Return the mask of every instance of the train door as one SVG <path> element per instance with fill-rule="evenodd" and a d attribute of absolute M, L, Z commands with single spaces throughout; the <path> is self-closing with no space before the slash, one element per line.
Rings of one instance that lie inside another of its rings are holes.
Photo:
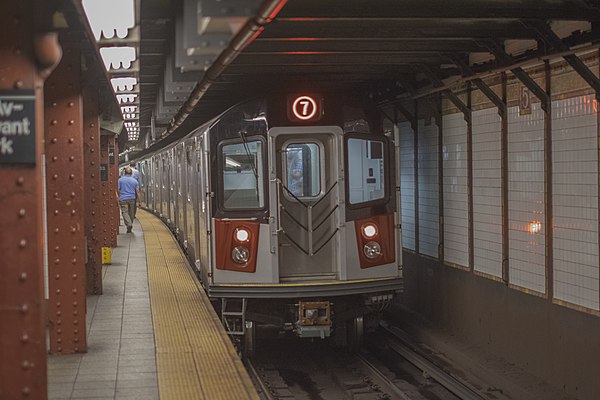
<path fill-rule="evenodd" d="M 169 199 L 170 181 L 169 172 L 169 161 L 167 155 L 163 155 L 161 159 L 162 166 L 161 173 L 161 211 L 163 218 L 168 219 L 170 214 L 169 205 L 170 204 Z"/>
<path fill-rule="evenodd" d="M 185 149 L 185 179 L 186 183 L 185 198 L 185 238 L 187 242 L 188 252 L 192 255 L 194 262 L 198 256 L 198 248 L 196 245 L 196 230 L 195 221 L 197 213 L 196 211 L 197 205 L 196 180 L 198 175 L 195 172 L 195 162 L 193 158 L 195 149 L 195 139 L 191 139 L 186 142 Z"/>
<path fill-rule="evenodd" d="M 169 197 L 169 217 L 172 228 L 177 226 L 176 203 L 176 170 L 177 166 L 175 158 L 175 149 L 173 148 L 168 151 L 169 167 L 168 166 L 169 174 L 169 185 L 168 189 Z"/>
<path fill-rule="evenodd" d="M 160 198 L 160 167 L 159 158 L 153 155 L 152 160 L 154 170 L 153 175 L 153 192 L 152 199 L 153 205 L 152 209 L 161 213 Z"/>
<path fill-rule="evenodd" d="M 210 187 L 210 180 L 209 157 L 205 148 L 206 145 L 205 138 L 199 137 L 196 143 L 196 169 L 198 189 L 197 191 L 198 197 L 198 217 L 196 221 L 196 242 L 201 268 L 202 279 L 205 283 L 209 283 L 208 278 L 211 264 L 210 255 L 211 243 L 209 233 L 211 224 L 210 197 L 211 188 Z"/>
<path fill-rule="evenodd" d="M 322 280 L 338 279 L 341 271 L 341 256 L 340 223 L 344 221 L 343 211 L 340 207 L 344 197 L 343 182 L 339 181 L 343 174 L 343 154 L 341 147 L 343 133 L 339 127 L 288 127 L 269 129 L 271 192 L 276 195 L 271 198 L 270 213 L 276 220 L 279 273 L 280 281 Z"/>
<path fill-rule="evenodd" d="M 186 190 L 185 181 L 185 171 L 184 148 L 184 144 L 180 143 L 174 150 L 174 155 L 176 162 L 177 169 L 175 172 L 175 193 L 176 197 L 175 202 L 175 210 L 176 226 L 179 230 L 181 236 L 185 241 L 187 238 L 186 234 L 185 215 L 185 188 Z"/>

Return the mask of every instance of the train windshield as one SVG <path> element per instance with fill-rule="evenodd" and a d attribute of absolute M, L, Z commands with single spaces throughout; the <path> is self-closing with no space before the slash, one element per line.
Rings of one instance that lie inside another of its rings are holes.
<path fill-rule="evenodd" d="M 231 144 L 222 146 L 223 195 L 223 207 L 226 209 L 260 209 L 264 207 L 263 169 L 263 145 L 261 141 L 248 141 L 243 143 Z"/>
<path fill-rule="evenodd" d="M 315 143 L 306 143 L 298 144 L 294 143 L 288 145 L 285 149 L 286 161 L 285 165 L 286 169 L 287 184 L 287 188 L 294 196 L 298 198 L 317 197 L 321 193 L 320 170 L 320 159 L 319 155 L 320 151 L 319 145 Z"/>
<path fill-rule="evenodd" d="M 355 138 L 350 138 L 347 143 L 348 155 L 348 161 L 349 198 L 350 204 L 359 204 L 378 200 L 385 198 L 385 170 L 384 165 L 385 143 L 381 141 Z"/>

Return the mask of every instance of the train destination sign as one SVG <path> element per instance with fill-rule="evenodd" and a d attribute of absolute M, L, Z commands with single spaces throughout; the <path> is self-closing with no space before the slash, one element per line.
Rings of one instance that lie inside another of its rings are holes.
<path fill-rule="evenodd" d="M 33 91 L 13 90 L 15 91 L 0 91 L 0 164 L 36 164 L 36 159 L 35 108 L 35 95 Z"/>

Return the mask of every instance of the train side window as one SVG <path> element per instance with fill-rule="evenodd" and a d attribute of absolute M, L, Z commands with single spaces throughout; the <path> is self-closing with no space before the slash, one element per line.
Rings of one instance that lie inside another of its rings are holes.
<path fill-rule="evenodd" d="M 348 178 L 349 200 L 350 204 L 357 204 L 375 201 L 382 199 L 386 196 L 385 180 L 385 171 L 384 154 L 385 144 L 383 141 L 354 138 L 349 138 L 347 142 L 348 172 Z"/>
<path fill-rule="evenodd" d="M 261 141 L 248 141 L 244 143 L 228 144 L 221 147 L 223 182 L 223 205 L 224 209 L 260 209 L 265 207 L 264 194 L 263 159 L 263 145 Z"/>
<path fill-rule="evenodd" d="M 288 190 L 295 196 L 299 198 L 304 198 L 317 197 L 321 194 L 320 147 L 315 143 L 292 143 L 285 146 L 286 185 Z"/>

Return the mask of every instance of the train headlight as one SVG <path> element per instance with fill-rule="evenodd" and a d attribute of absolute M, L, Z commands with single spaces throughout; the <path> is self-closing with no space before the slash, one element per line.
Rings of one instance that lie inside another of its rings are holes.
<path fill-rule="evenodd" d="M 362 226 L 361 231 L 362 229 L 362 233 L 365 238 L 370 239 L 374 237 L 378 234 L 378 230 L 376 225 L 371 223 Z"/>
<path fill-rule="evenodd" d="M 240 264 L 244 264 L 248 262 L 249 256 L 249 251 L 246 247 L 240 246 L 238 246 L 233 249 L 232 254 L 232 260 L 236 263 Z"/>
<path fill-rule="evenodd" d="M 365 244 L 363 250 L 365 256 L 369 259 L 374 259 L 380 256 L 381 254 L 381 246 L 376 242 L 372 241 Z"/>
<path fill-rule="evenodd" d="M 249 239 L 250 235 L 247 229 L 241 228 L 237 228 L 234 233 L 234 236 L 237 242 L 243 243 L 247 242 Z"/>

